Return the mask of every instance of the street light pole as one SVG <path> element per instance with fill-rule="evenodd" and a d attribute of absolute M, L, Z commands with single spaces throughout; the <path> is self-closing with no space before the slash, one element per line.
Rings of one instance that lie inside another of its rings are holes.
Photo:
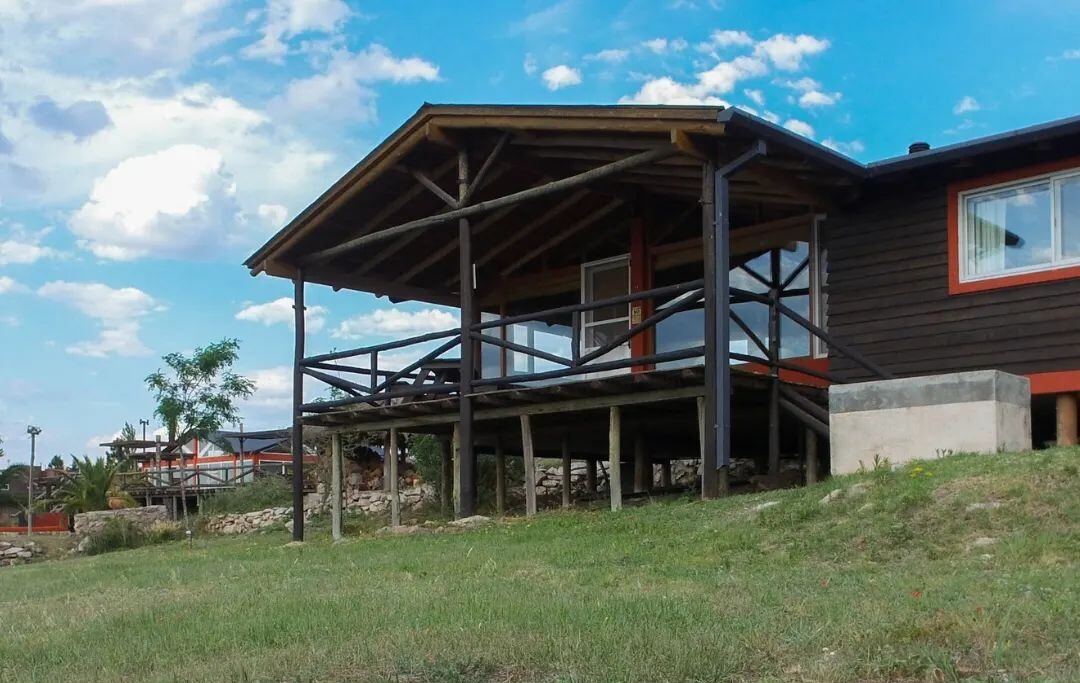
<path fill-rule="evenodd" d="M 28 497 L 27 520 L 27 538 L 29 539 L 32 535 L 34 494 L 33 487 L 34 468 L 36 451 L 36 436 L 40 434 L 42 430 L 35 426 L 31 425 L 27 427 L 27 432 L 30 436 L 31 440 L 31 446 L 30 463 L 28 473 Z"/>

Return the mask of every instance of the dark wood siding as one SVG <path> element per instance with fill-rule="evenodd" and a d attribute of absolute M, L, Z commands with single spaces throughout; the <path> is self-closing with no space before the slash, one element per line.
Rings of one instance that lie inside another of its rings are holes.
<path fill-rule="evenodd" d="M 946 191 L 944 184 L 930 189 L 903 189 L 868 197 L 839 215 L 834 214 L 826 221 L 824 242 L 828 250 L 828 330 L 897 375 L 913 375 L 990 368 L 1019 373 L 1080 369 L 1080 279 L 951 296 L 948 290 Z M 867 371 L 834 353 L 831 364 L 838 375 L 850 380 L 872 379 Z"/>

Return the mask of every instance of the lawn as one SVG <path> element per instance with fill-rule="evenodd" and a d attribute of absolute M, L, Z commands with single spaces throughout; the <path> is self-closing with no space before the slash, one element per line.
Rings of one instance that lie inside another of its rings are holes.
<path fill-rule="evenodd" d="M 322 528 L 302 547 L 287 547 L 284 531 L 239 538 L 214 538 L 0 570 L 0 680 L 7 681 L 954 681 L 1079 681 L 1080 672 L 1080 449 L 997 456 L 959 456 L 827 481 L 814 487 L 702 502 L 690 497 L 608 511 L 547 512 L 531 520 L 514 518 L 472 531 L 401 537 L 362 536 L 333 545 Z M 848 492 L 826 505 L 819 501 L 837 487 Z"/>

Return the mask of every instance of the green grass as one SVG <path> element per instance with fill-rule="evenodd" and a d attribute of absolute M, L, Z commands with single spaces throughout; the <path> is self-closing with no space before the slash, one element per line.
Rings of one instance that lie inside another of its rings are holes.
<path fill-rule="evenodd" d="M 248 484 L 229 490 L 220 491 L 202 501 L 202 513 L 207 514 L 244 513 L 275 507 L 291 505 L 291 489 L 288 479 L 278 476 L 264 476 Z"/>
<path fill-rule="evenodd" d="M 550 512 L 469 532 L 395 538 L 367 536 L 332 545 L 320 527 L 303 547 L 286 547 L 284 532 L 156 546 L 95 557 L 0 570 L 0 681 L 726 681 L 1079 681 L 1080 670 L 1080 450 L 1060 449 L 1028 454 L 952 457 L 898 470 L 835 479 L 813 487 L 702 503 L 690 498 L 610 511 Z M 821 505 L 824 494 L 859 481 L 873 482 L 869 493 Z M 996 509 L 967 511 L 969 503 L 999 501 Z M 979 536 L 999 539 L 993 546 L 969 547 Z M 779 503 L 755 513 L 750 508 L 766 500 Z"/>

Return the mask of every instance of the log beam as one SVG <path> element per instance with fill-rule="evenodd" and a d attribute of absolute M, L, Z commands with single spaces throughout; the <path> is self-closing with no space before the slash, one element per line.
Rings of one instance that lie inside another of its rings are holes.
<path fill-rule="evenodd" d="M 612 406 L 609 411 L 609 469 L 608 474 L 610 497 L 610 506 L 612 511 L 619 511 L 622 507 L 621 456 L 621 408 L 617 406 Z"/>
<path fill-rule="evenodd" d="M 1057 446 L 1072 446 L 1078 443 L 1078 402 L 1077 395 L 1072 393 L 1056 395 L 1056 412 Z"/>

